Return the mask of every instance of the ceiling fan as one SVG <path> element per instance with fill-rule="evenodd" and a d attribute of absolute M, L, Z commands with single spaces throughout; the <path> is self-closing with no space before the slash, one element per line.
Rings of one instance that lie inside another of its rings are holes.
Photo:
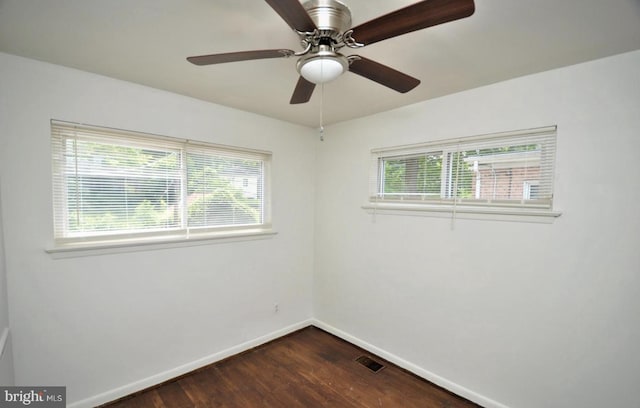
<path fill-rule="evenodd" d="M 345 55 L 339 52 L 343 47 L 358 48 L 407 33 L 470 16 L 475 12 L 474 0 L 424 0 L 369 21 L 355 27 L 351 27 L 351 12 L 347 6 L 336 0 L 310 0 L 302 4 L 297 0 L 265 0 L 300 37 L 303 50 L 298 52 L 288 49 L 274 49 L 234 52 L 188 57 L 188 61 L 196 65 L 205 65 L 259 59 L 298 57 L 297 68 L 300 76 L 290 101 L 291 104 L 308 103 L 317 84 L 328 82 L 338 77 L 346 71 L 357 74 L 402 93 L 408 92 L 420 84 L 419 80 L 382 64 L 358 55 Z"/>

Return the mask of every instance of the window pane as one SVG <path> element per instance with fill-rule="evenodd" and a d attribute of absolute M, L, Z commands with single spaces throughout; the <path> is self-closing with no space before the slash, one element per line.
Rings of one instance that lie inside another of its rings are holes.
<path fill-rule="evenodd" d="M 188 208 L 188 223 L 190 227 L 206 227 L 261 224 L 263 220 L 263 161 L 213 155 L 202 152 L 189 152 L 187 156 L 188 176 L 187 202 Z"/>
<path fill-rule="evenodd" d="M 158 150 L 72 139 L 65 139 L 64 150 L 64 182 L 66 189 L 68 222 L 67 229 L 70 234 L 115 231 L 123 232 L 176 227 L 181 226 L 179 205 L 180 199 L 180 151 Z"/>
<path fill-rule="evenodd" d="M 401 196 L 404 198 L 412 198 L 416 199 L 428 197 L 441 197 L 442 152 L 436 152 L 416 156 L 384 159 L 382 160 L 383 172 L 383 181 L 382 190 L 385 196 Z"/>
<path fill-rule="evenodd" d="M 538 184 L 537 180 L 540 178 L 541 146 L 537 144 L 508 146 L 479 149 L 461 152 L 459 164 L 461 168 L 460 172 L 458 198 L 472 198 L 486 200 L 514 200 L 533 199 L 532 195 L 530 186 Z"/>

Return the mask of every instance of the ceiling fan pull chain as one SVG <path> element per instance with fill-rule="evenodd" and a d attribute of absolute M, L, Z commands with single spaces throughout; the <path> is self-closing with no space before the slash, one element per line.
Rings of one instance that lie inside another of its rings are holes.
<path fill-rule="evenodd" d="M 324 119 L 323 115 L 324 105 L 324 83 L 322 83 L 321 86 L 321 90 L 320 95 L 321 93 L 320 104 L 320 124 L 319 129 L 320 137 L 320 141 L 324 141 Z"/>
<path fill-rule="evenodd" d="M 324 86 L 324 82 L 320 82 L 320 108 L 319 127 L 320 141 L 323 142 L 324 140 Z M 324 66 L 323 63 L 320 67 L 320 74 L 322 78 L 324 75 Z"/>

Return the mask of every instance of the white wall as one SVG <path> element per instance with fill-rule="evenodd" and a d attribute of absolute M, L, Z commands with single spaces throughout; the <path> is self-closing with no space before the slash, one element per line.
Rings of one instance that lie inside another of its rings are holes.
<path fill-rule="evenodd" d="M 640 215 L 638 211 L 640 164 L 640 52 L 636 52 L 508 81 L 327 128 L 317 162 L 316 219 L 314 313 L 318 320 L 470 391 L 479 399 L 517 408 L 583 407 L 587 408 L 640 406 L 640 317 Z M 558 141 L 555 208 L 564 214 L 551 224 L 457 220 L 453 229 L 449 219 L 385 215 L 370 216 L 360 208 L 367 200 L 369 152 L 372 148 L 558 124 Z"/>
<path fill-rule="evenodd" d="M 2 195 L 0 190 L 0 385 L 14 385 L 14 374 L 11 341 L 9 329 L 8 294 L 6 284 L 6 272 L 4 250 L 4 240 L 2 216 L 1 199 Z"/>
<path fill-rule="evenodd" d="M 73 403 L 122 387 L 307 321 L 312 316 L 311 295 L 313 256 L 314 136 L 307 128 L 104 77 L 0 53 L 0 120 L 1 126 L 0 165 L 7 271 L 16 383 L 31 385 L 67 385 L 68 402 Z M 278 234 L 270 239 L 55 260 L 43 250 L 52 243 L 52 218 L 49 122 L 52 118 L 273 151 L 273 223 Z M 273 313 L 277 301 L 280 313 Z M 104 396 L 112 399 L 117 392 Z"/>
<path fill-rule="evenodd" d="M 328 127 L 322 144 L 309 129 L 140 86 L 0 53 L 0 190 L 16 384 L 67 384 L 70 403 L 131 384 L 317 317 L 321 321 L 481 396 L 513 408 L 635 406 L 639 403 L 640 354 L 635 350 L 640 341 L 640 277 L 638 190 L 640 134 L 640 51 L 502 83 Z M 270 150 L 274 152 L 274 223 L 279 234 L 273 239 L 55 260 L 44 252 L 52 238 L 49 127 L 52 118 Z M 378 215 L 375 221 L 360 208 L 366 199 L 370 148 L 541 126 L 559 126 L 555 207 L 564 214 L 552 224 L 458 220 L 453 228 L 447 219 Z M 280 303 L 280 313 L 273 314 L 274 302 Z"/>

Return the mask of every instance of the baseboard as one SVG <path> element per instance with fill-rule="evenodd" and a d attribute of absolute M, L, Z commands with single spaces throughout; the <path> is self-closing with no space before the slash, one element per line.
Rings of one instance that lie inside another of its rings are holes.
<path fill-rule="evenodd" d="M 4 354 L 9 334 L 9 328 L 5 327 L 0 338 L 0 360 L 4 355 Z"/>
<path fill-rule="evenodd" d="M 91 408 L 117 399 L 159 384 L 221 360 L 239 353 L 246 351 L 283 336 L 304 328 L 313 324 L 313 319 L 308 319 L 286 327 L 257 338 L 188 363 L 163 372 L 134 382 L 86 399 L 69 404 L 67 408 Z"/>
<path fill-rule="evenodd" d="M 510 408 L 505 405 L 491 399 L 407 361 L 395 355 L 328 324 L 318 319 L 307 319 L 279 330 L 213 354 L 138 381 L 128 384 L 106 392 L 68 405 L 69 408 L 91 408 L 117 399 L 159 384 L 180 376 L 197 369 L 251 349 L 311 325 L 315 326 L 366 350 L 395 364 L 400 367 L 445 389 L 487 408 Z M 9 329 L 5 329 L 0 340 L 0 350 L 4 351 L 4 347 Z"/>
<path fill-rule="evenodd" d="M 414 364 L 371 344 L 332 326 L 318 319 L 311 319 L 313 325 L 366 350 L 397 365 L 402 368 L 443 388 L 449 391 L 487 408 L 510 408 L 505 405 L 477 393 Z"/>

